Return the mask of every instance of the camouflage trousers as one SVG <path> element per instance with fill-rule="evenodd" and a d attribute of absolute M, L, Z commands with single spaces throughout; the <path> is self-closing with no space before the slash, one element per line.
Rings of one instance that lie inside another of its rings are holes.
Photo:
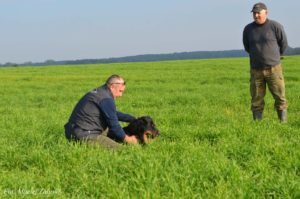
<path fill-rule="evenodd" d="M 111 139 L 107 136 L 109 130 L 107 127 L 107 129 L 103 131 L 100 135 L 91 134 L 86 137 L 85 140 L 86 140 L 88 144 L 97 146 L 98 145 L 108 149 L 120 149 L 120 148 L 122 145 Z"/>
<path fill-rule="evenodd" d="M 280 64 L 270 68 L 258 70 L 259 69 L 251 69 L 250 72 L 251 76 L 250 81 L 251 106 L 251 111 L 256 111 L 263 112 L 265 103 L 264 98 L 266 94 L 266 86 L 268 86 L 269 90 L 271 93 L 275 101 L 274 106 L 277 111 L 287 109 L 288 106 L 287 101 L 285 94 L 285 84 L 281 64 Z"/>

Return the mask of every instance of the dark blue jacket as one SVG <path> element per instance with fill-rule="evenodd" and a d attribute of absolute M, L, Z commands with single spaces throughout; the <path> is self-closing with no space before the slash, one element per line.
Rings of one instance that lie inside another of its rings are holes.
<path fill-rule="evenodd" d="M 85 131 L 96 131 L 103 132 L 107 128 L 109 128 L 109 132 L 108 135 L 109 137 L 118 141 L 124 141 L 125 133 L 118 121 L 129 122 L 135 119 L 134 117 L 128 114 L 123 113 L 116 110 L 116 106 L 112 94 L 105 84 L 104 85 L 89 92 L 81 98 L 75 107 L 69 119 L 69 123 L 73 124 L 78 127 Z"/>

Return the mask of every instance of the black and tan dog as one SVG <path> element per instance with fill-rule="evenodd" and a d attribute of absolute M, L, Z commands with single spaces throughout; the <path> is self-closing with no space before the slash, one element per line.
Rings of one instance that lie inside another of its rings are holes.
<path fill-rule="evenodd" d="M 130 135 L 135 135 L 141 144 L 146 144 L 150 138 L 151 139 L 152 139 L 156 137 L 160 134 L 159 130 L 157 129 L 155 124 L 152 118 L 148 116 L 142 116 L 129 123 L 129 125 L 123 128 L 126 134 L 132 136 Z"/>

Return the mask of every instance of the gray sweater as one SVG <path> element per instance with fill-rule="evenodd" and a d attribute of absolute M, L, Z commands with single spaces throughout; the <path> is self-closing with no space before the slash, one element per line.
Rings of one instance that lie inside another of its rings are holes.
<path fill-rule="evenodd" d="M 288 46 L 287 38 L 284 30 L 282 25 L 275 21 L 267 19 L 266 23 L 259 25 L 254 22 L 250 23 L 244 28 L 243 35 L 243 42 L 245 50 L 249 53 L 250 60 L 250 64 L 251 68 L 258 69 L 275 66 L 280 63 L 280 57 L 284 52 Z"/>

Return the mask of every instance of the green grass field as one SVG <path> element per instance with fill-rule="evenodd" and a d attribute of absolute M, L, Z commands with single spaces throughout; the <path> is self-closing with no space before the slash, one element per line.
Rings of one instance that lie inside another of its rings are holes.
<path fill-rule="evenodd" d="M 300 69 L 300 56 L 285 57 L 283 64 L 285 75 L 287 97 L 289 102 L 289 123 L 280 124 L 273 106 L 274 101 L 268 91 L 266 98 L 266 105 L 263 122 L 253 122 L 250 107 L 248 58 L 193 60 L 157 62 L 37 67 L 22 67 L 0 68 L 0 96 L 0 198 L 137 198 L 296 198 L 300 198 Z M 137 116 L 148 115 L 152 116 L 161 132 L 161 136 L 147 146 L 125 146 L 119 151 L 112 151 L 96 147 L 69 143 L 65 140 L 63 127 L 76 103 L 83 94 L 104 82 L 109 75 L 117 73 L 123 76 L 127 81 L 127 88 L 123 97 L 117 100 L 117 109 Z"/>

